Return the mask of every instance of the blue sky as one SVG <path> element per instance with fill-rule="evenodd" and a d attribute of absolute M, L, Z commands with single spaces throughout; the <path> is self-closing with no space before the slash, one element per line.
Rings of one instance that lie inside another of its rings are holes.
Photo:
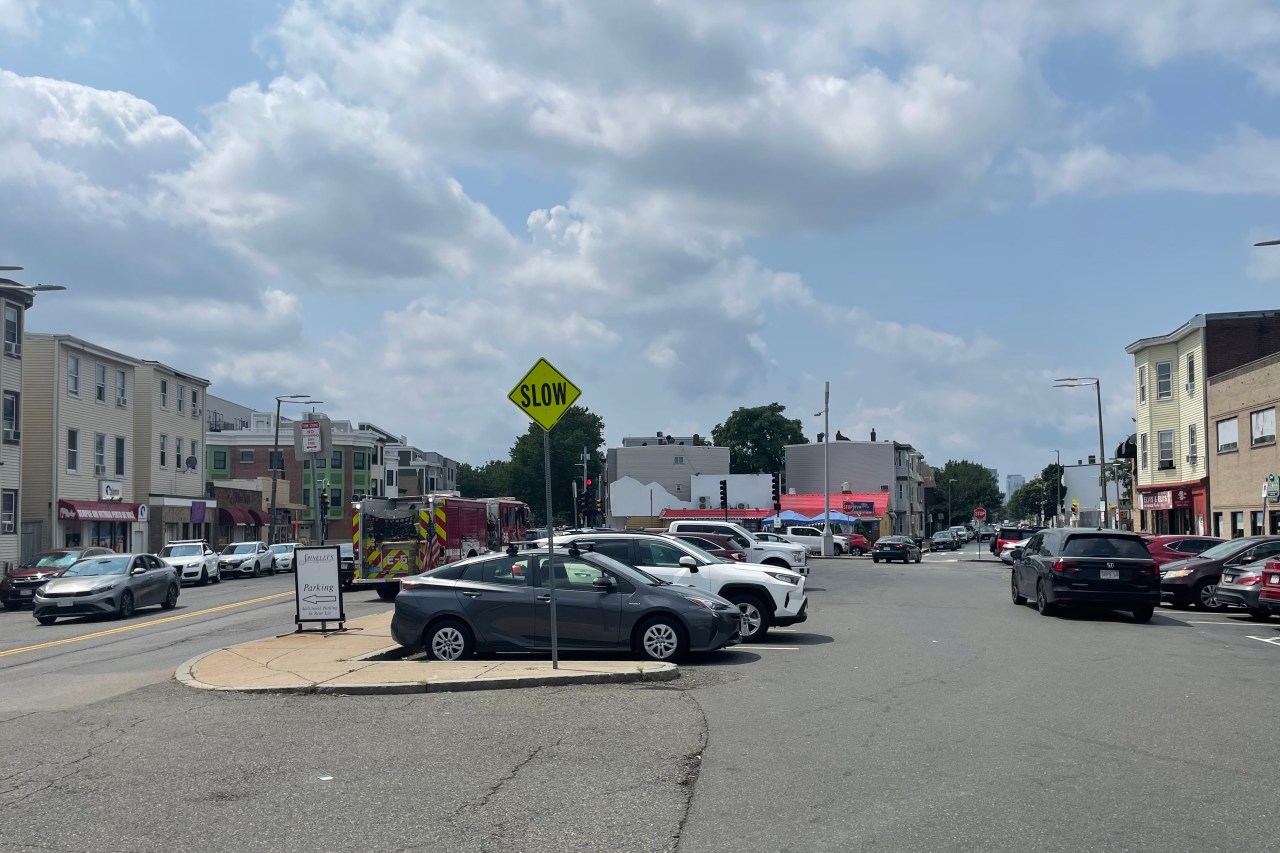
<path fill-rule="evenodd" d="M 1054 457 L 1082 458 L 1097 444 L 1092 394 L 1051 389 L 1055 374 L 1103 378 L 1108 451 L 1127 435 L 1133 408 L 1129 341 L 1172 330 L 1197 312 L 1273 308 L 1280 259 L 1250 245 L 1280 234 L 1280 49 L 1280 8 L 1264 0 L 1039 3 L 1019 0 L 716 4 L 520 2 L 485 4 L 336 0 L 147 2 L 143 0 L 0 1 L 0 191 L 0 260 L 72 289 L 40 300 L 29 327 L 68 332 L 210 377 L 218 394 L 264 408 L 276 393 L 320 394 L 333 415 L 371 420 L 465 462 L 502 456 L 525 422 L 503 396 L 538 355 L 550 358 L 585 390 L 582 402 L 605 417 L 608 439 L 658 430 L 706 433 L 736 407 L 780 401 L 816 435 L 823 381 L 832 381 L 832 428 L 912 442 L 935 464 L 962 457 L 1030 477 Z"/>

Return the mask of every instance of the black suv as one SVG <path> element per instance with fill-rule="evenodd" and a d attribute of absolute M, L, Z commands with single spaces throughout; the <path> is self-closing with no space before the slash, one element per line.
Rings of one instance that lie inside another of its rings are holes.
<path fill-rule="evenodd" d="M 1096 607 L 1130 610 L 1137 621 L 1149 621 L 1160 601 L 1160 574 L 1142 539 L 1136 534 L 1124 531 L 1104 529 L 1051 528 L 1033 533 L 1025 548 L 1014 548 L 1011 581 L 1013 603 L 1022 605 L 1032 596 L 1041 615 L 1052 615 L 1061 607 Z"/>

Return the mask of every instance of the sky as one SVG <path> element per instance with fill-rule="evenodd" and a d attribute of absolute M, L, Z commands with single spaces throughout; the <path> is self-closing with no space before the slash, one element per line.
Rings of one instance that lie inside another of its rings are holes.
<path fill-rule="evenodd" d="M 608 443 L 654 431 L 707 435 L 737 407 L 781 402 L 815 440 L 827 381 L 832 432 L 912 443 L 935 465 L 962 458 L 1030 478 L 1054 458 L 1081 459 L 1098 447 L 1094 391 L 1053 389 L 1056 376 L 1100 377 L 1108 455 L 1131 431 L 1135 400 L 1129 342 L 1171 331 L 1199 312 L 1279 308 L 1280 252 L 1251 246 L 1280 232 L 1280 5 L 1272 0 L 971 0 L 664 2 L 290 0 L 0 0 L 0 264 L 22 264 L 26 283 L 57 282 L 69 290 L 40 296 L 27 329 L 67 333 L 212 379 L 214 394 L 267 410 L 276 394 L 311 393 L 333 417 L 371 421 L 464 463 L 503 458 L 528 421 L 505 396 L 538 357 L 546 357 L 584 391 L 580 402 L 604 418 Z"/>

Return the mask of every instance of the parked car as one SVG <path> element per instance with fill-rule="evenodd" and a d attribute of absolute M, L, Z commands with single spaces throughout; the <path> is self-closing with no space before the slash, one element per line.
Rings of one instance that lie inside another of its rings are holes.
<path fill-rule="evenodd" d="M 677 521 L 669 523 L 668 532 L 717 533 L 731 536 L 747 552 L 749 562 L 770 565 L 804 574 L 809 572 L 807 561 L 807 549 L 802 545 L 759 540 L 755 534 L 735 523 L 723 521 Z"/>
<path fill-rule="evenodd" d="M 978 531 L 977 537 L 980 542 L 988 541 L 994 538 L 997 529 L 990 525 L 982 525 Z"/>
<path fill-rule="evenodd" d="M 755 641 L 764 637 L 771 627 L 792 625 L 807 620 L 807 602 L 803 575 L 770 565 L 721 561 L 692 545 L 669 534 L 636 533 L 590 534 L 566 539 L 564 545 L 601 553 L 627 565 L 671 582 L 690 585 L 716 594 L 734 603 L 741 612 L 743 623 L 741 634 L 744 641 Z"/>
<path fill-rule="evenodd" d="M 747 558 L 746 552 L 728 536 L 716 534 L 706 534 L 676 533 L 671 535 L 693 545 L 722 560 L 731 560 L 737 562 L 745 562 Z M 615 532 L 613 531 L 596 531 L 600 532 Z"/>
<path fill-rule="evenodd" d="M 953 532 L 949 530 L 939 531 L 932 536 L 930 540 L 930 551 L 950 550 L 952 551 L 960 549 L 960 544 Z"/>
<path fill-rule="evenodd" d="M 1101 529 L 1054 528 L 1041 530 L 1030 537 L 1026 545 L 1012 550 L 1013 568 L 1011 573 L 1012 601 L 1021 606 L 1032 597 L 1041 615 L 1051 615 L 1065 607 L 1099 607 L 1129 610 L 1136 621 L 1149 621 L 1160 601 L 1160 578 L 1158 566 L 1149 554 L 1141 537 L 1128 531 Z"/>
<path fill-rule="evenodd" d="M 1013 561 L 1012 553 L 1015 548 L 1024 548 L 1030 538 L 1017 541 L 1006 541 L 1002 546 L 999 555 L 999 559 L 1008 564 L 1012 565 Z"/>
<path fill-rule="evenodd" d="M 1032 536 L 1031 532 L 1016 525 L 1005 525 L 1000 527 L 991 542 L 990 550 L 992 554 L 999 555 L 1005 544 L 1024 540 Z"/>
<path fill-rule="evenodd" d="M 913 561 L 919 564 L 922 560 L 922 550 L 910 536 L 892 535 L 879 538 L 872 549 L 872 560 L 877 563 L 882 560 L 887 562 L 900 559 L 905 563 Z"/>
<path fill-rule="evenodd" d="M 263 574 L 275 574 L 275 557 L 265 542 L 259 541 L 229 543 L 223 550 L 219 558 L 219 568 L 222 573 L 233 573 L 255 577 L 259 577 Z"/>
<path fill-rule="evenodd" d="M 277 571 L 294 571 L 294 558 L 295 550 L 301 543 L 278 543 L 270 546 L 270 549 L 275 559 L 276 563 L 275 567 Z"/>
<path fill-rule="evenodd" d="M 811 555 L 821 556 L 823 551 L 823 536 L 821 528 L 809 526 L 791 526 L 783 528 L 780 534 L 784 540 L 806 547 Z M 832 533 L 832 548 L 834 556 L 840 556 L 848 551 L 849 541 L 844 535 Z"/>
<path fill-rule="evenodd" d="M 9 572 L 0 582 L 0 601 L 5 609 L 13 610 L 31 603 L 36 590 L 81 559 L 114 553 L 111 549 L 100 547 L 57 549 L 39 553 Z"/>
<path fill-rule="evenodd" d="M 566 651 L 630 650 L 648 660 L 678 662 L 690 651 L 713 651 L 737 643 L 743 618 L 732 603 L 707 591 L 668 583 L 601 554 L 559 548 L 552 559 L 545 551 L 527 551 L 466 559 L 401 581 L 391 626 L 392 638 L 404 647 L 422 647 L 433 660 L 461 660 L 480 650 L 550 650 L 549 577 L 554 571 L 559 649 Z"/>
<path fill-rule="evenodd" d="M 1266 562 L 1263 573 L 1263 582 L 1259 597 L 1259 606 L 1273 615 L 1280 615 L 1280 561 L 1272 561 Z"/>
<path fill-rule="evenodd" d="M 112 554 L 80 560 L 37 590 L 33 606 L 35 618 L 41 625 L 52 625 L 59 617 L 111 614 L 128 619 L 136 608 L 159 604 L 163 609 L 174 609 L 181 591 L 176 569 L 150 554 Z"/>
<path fill-rule="evenodd" d="M 163 547 L 158 555 L 163 562 L 174 567 L 180 582 L 190 582 L 200 586 L 205 586 L 211 581 L 216 584 L 221 582 L 221 572 L 219 568 L 219 557 L 204 540 L 183 540 L 168 543 Z"/>
<path fill-rule="evenodd" d="M 1280 537 L 1251 537 L 1229 540 L 1214 546 L 1193 557 L 1164 564 L 1161 568 L 1161 592 L 1177 608 L 1195 607 L 1208 611 L 1222 611 L 1231 603 L 1242 603 L 1234 594 L 1230 603 L 1218 597 L 1219 583 L 1225 569 L 1252 569 L 1233 576 L 1233 580 L 1253 571 L 1259 571 L 1268 559 L 1280 554 Z M 1256 588 L 1252 597 L 1244 599 L 1256 602 Z M 1244 586 L 1256 586 L 1253 581 Z"/>
<path fill-rule="evenodd" d="M 949 528 L 950 531 L 954 533 L 961 544 L 967 543 L 969 541 L 973 538 L 973 532 L 963 525 L 954 525 Z"/>
<path fill-rule="evenodd" d="M 1143 538 L 1153 559 L 1160 565 L 1198 555 L 1209 548 L 1227 540 L 1215 537 L 1184 535 L 1164 535 L 1150 536 L 1144 535 Z"/>

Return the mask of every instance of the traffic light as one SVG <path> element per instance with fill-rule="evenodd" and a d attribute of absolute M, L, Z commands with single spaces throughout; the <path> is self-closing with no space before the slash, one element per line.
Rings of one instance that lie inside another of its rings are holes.
<path fill-rule="evenodd" d="M 772 501 L 775 512 L 780 511 L 780 494 L 781 482 L 779 473 L 772 474 Z"/>
<path fill-rule="evenodd" d="M 1079 503 L 1077 499 L 1072 499 L 1071 513 L 1073 517 L 1078 517 L 1079 513 Z"/>
<path fill-rule="evenodd" d="M 577 501 L 577 508 L 580 515 L 585 514 L 587 509 L 588 499 L 586 492 L 579 494 Z"/>
<path fill-rule="evenodd" d="M 321 490 L 320 499 L 320 507 L 322 515 L 327 515 L 330 508 L 330 497 L 328 489 Z"/>
<path fill-rule="evenodd" d="M 720 505 L 721 508 L 727 508 L 728 504 L 727 491 L 727 480 L 721 480 L 719 483 Z"/>

